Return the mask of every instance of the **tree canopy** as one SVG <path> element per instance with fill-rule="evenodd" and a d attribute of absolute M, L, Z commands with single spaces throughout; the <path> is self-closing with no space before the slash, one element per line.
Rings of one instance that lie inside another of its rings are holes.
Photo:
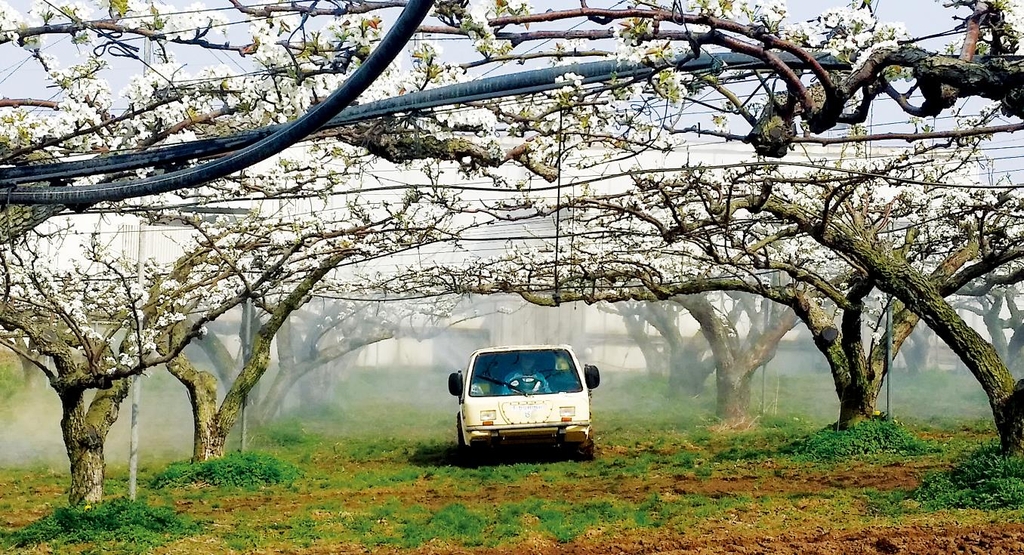
<path fill-rule="evenodd" d="M 795 144 L 977 136 L 1020 129 L 1019 70 L 1012 57 L 1018 51 L 1021 19 L 1013 2 L 959 1 L 948 3 L 949 25 L 926 32 L 876 14 L 870 3 L 828 7 L 804 21 L 790 18 L 786 2 L 619 2 L 607 7 L 568 3 L 543 9 L 522 1 L 492 0 L 478 2 L 438 1 L 401 63 L 393 65 L 361 96 L 361 103 L 498 76 L 500 89 L 521 70 L 551 65 L 565 68 L 559 89 L 537 94 L 511 89 L 512 97 L 478 101 L 452 94 L 454 106 L 394 113 L 375 120 L 320 130 L 334 156 L 370 154 L 397 162 L 416 160 L 453 160 L 474 173 L 515 161 L 548 181 L 557 176 L 558 153 L 584 146 L 624 151 L 674 147 L 692 137 L 713 137 L 750 143 L 757 154 L 783 158 Z M 9 84 L 0 111 L 5 125 L 0 144 L 1 182 L 8 185 L 82 185 L 105 181 L 127 181 L 196 161 L 187 150 L 155 166 L 105 172 L 98 160 L 203 138 L 230 136 L 290 121 L 325 99 L 362 64 L 407 2 L 313 2 L 253 4 L 234 2 L 228 7 L 181 6 L 156 2 L 39 2 L 20 8 L 0 3 L 0 47 L 22 60 L 5 72 L 42 76 Z M 904 114 L 905 125 L 881 133 L 863 126 L 877 104 Z M 571 65 L 603 59 L 621 64 L 620 69 L 586 80 Z M 96 156 L 40 184 L 31 178 L 72 155 Z M 960 114 L 965 108 L 975 121 L 931 123 L 922 118 Z M 632 77 L 619 70 L 632 63 L 652 70 Z M 993 101 L 984 105 L 963 102 L 974 97 Z M 697 59 L 709 60 L 697 69 L 685 64 Z M 40 166 L 27 173 L 17 173 L 26 165 Z"/>

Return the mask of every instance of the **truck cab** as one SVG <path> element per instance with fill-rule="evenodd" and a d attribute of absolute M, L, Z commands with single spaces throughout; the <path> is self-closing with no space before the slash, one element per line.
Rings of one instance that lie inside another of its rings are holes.
<path fill-rule="evenodd" d="M 582 365 L 569 345 L 528 345 L 484 348 L 471 353 L 467 369 L 449 375 L 449 392 L 460 400 L 457 418 L 457 438 L 460 450 L 471 451 L 489 447 L 515 445 L 549 445 L 558 446 L 581 458 L 592 458 L 594 449 L 591 424 L 590 403 L 591 391 L 600 384 L 599 370 L 593 365 Z"/>

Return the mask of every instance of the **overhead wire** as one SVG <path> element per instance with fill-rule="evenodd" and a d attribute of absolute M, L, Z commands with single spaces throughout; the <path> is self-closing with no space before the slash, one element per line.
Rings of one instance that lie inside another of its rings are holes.
<path fill-rule="evenodd" d="M 180 80 L 176 82 L 177 85 L 188 84 L 206 84 L 216 82 L 221 82 L 241 77 L 259 75 L 266 75 L 271 73 L 271 70 L 262 70 L 239 75 L 227 76 L 220 76 L 212 78 L 198 79 L 192 79 Z M 127 39 L 124 41 L 133 40 L 137 40 L 141 38 L 135 39 Z M 704 111 L 698 113 L 708 113 L 711 111 Z M 882 126 L 886 124 L 878 124 Z"/>
<path fill-rule="evenodd" d="M 435 107 L 428 114 L 441 114 L 454 113 L 462 110 L 471 109 L 464 107 Z M 125 147 L 121 149 L 113 149 L 105 156 L 125 152 L 135 152 L 137 149 L 133 147 Z M 689 110 L 688 114 L 692 116 L 713 113 L 713 110 L 697 111 Z M 895 121 L 893 122 L 884 122 L 876 124 L 876 126 L 882 126 L 906 124 L 906 121 Z M 507 105 L 521 103 L 520 99 L 501 101 L 499 105 L 503 104 Z M 39 166 L 33 166 L 37 171 L 42 170 Z M 955 116 L 947 116 L 951 119 Z M 719 143 L 707 143 L 710 144 L 721 144 Z M 982 145 L 983 149 L 988 147 Z"/>

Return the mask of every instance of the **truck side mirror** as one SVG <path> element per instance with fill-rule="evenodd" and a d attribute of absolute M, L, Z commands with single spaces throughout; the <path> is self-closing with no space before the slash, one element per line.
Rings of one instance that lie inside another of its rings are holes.
<path fill-rule="evenodd" d="M 461 396 L 463 389 L 463 381 L 461 372 L 452 372 L 448 378 L 448 389 L 451 395 L 456 396 Z"/>
<path fill-rule="evenodd" d="M 584 366 L 584 377 L 588 389 L 596 389 L 600 384 L 600 374 L 597 366 L 588 364 Z"/>

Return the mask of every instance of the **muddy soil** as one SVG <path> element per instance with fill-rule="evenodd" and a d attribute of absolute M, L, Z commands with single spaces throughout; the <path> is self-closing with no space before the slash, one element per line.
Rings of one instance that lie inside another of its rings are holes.
<path fill-rule="evenodd" d="M 472 550 L 464 549 L 426 548 L 412 552 L 418 555 L 506 555 L 529 553 L 539 555 L 637 555 L 645 554 L 686 555 L 736 554 L 751 555 L 823 555 L 846 554 L 852 555 L 937 554 L 1015 555 L 1024 553 L 1024 524 L 994 524 L 982 527 L 970 526 L 868 528 L 854 531 L 797 531 L 774 535 L 730 534 L 727 530 L 696 538 L 683 538 L 655 535 L 643 538 L 605 542 L 584 541 L 567 544 L 540 542 L 508 548 Z"/>
<path fill-rule="evenodd" d="M 351 551 L 342 546 L 316 547 L 297 552 L 307 554 L 360 552 L 376 555 L 625 555 L 666 554 L 671 555 L 754 554 L 773 555 L 855 554 L 859 555 L 930 554 L 1024 555 L 1024 524 L 1009 523 L 957 524 L 957 513 L 944 513 L 921 524 L 893 526 L 866 525 L 856 514 L 840 515 L 827 525 L 796 521 L 788 529 L 777 529 L 776 525 L 756 521 L 718 522 L 699 532 L 684 533 L 667 530 L 647 530 L 628 537 L 608 537 L 600 530 L 594 530 L 574 542 L 561 544 L 547 538 L 539 537 L 511 546 L 496 548 L 470 548 L 446 545 L 428 545 L 414 550 L 373 549 L 353 545 Z M 594 495 L 614 490 L 618 496 L 640 500 L 653 492 L 718 496 L 798 496 L 848 488 L 871 488 L 880 491 L 912 489 L 919 485 L 921 477 L 935 468 L 930 464 L 896 463 L 882 467 L 862 468 L 856 466 L 823 474 L 784 470 L 771 477 L 742 475 L 710 478 L 652 476 L 620 480 L 613 483 L 597 481 L 582 486 Z M 494 501 L 507 500 L 534 494 L 550 497 L 540 483 L 498 488 L 491 492 Z M 441 491 L 426 491 L 412 501 L 440 504 L 458 500 L 458 494 L 447 500 Z"/>

